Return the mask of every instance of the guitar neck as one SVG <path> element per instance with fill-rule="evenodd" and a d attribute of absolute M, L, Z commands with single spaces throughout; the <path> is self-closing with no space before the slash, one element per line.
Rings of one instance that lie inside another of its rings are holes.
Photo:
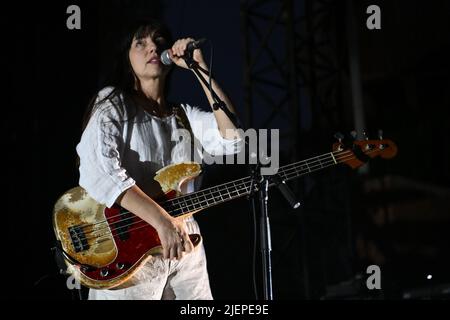
<path fill-rule="evenodd" d="M 250 194 L 251 182 L 251 177 L 246 177 L 240 179 L 185 195 L 166 201 L 160 204 L 168 213 L 175 217 L 184 215 L 194 211 L 198 211 L 235 199 L 245 196 Z M 336 165 L 347 160 L 348 156 L 346 152 L 337 151 L 328 153 L 305 160 L 290 164 L 279 168 L 278 173 L 283 180 L 291 180 L 313 172 L 332 166 Z"/>

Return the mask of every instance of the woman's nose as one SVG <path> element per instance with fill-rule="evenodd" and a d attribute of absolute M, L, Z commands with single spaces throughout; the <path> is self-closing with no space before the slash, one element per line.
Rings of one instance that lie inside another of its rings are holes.
<path fill-rule="evenodd" d="M 150 45 L 148 45 L 147 48 L 148 53 L 152 53 L 151 54 L 156 52 L 157 50 L 157 49 L 156 45 L 152 44 Z"/>

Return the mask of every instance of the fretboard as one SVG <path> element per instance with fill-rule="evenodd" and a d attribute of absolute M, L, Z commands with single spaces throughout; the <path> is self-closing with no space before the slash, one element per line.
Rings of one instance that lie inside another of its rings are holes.
<path fill-rule="evenodd" d="M 245 196 L 250 194 L 251 182 L 251 177 L 247 177 L 198 191 L 185 195 L 160 203 L 160 204 L 167 212 L 173 216 L 180 216 L 195 211 L 201 210 L 235 199 Z M 321 169 L 336 165 L 346 160 L 347 152 L 331 152 L 310 159 L 304 160 L 284 166 L 279 168 L 278 173 L 283 180 L 291 180 Z"/>

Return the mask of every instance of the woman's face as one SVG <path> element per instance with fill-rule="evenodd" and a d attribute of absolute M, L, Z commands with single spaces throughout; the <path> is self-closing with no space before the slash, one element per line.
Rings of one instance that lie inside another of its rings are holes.
<path fill-rule="evenodd" d="M 160 59 L 160 54 L 166 46 L 166 42 L 164 38 L 155 33 L 154 35 L 149 35 L 138 39 L 135 37 L 132 42 L 129 51 L 129 59 L 134 72 L 139 80 L 145 80 L 163 77 L 167 74 L 168 70 L 162 63 Z"/>

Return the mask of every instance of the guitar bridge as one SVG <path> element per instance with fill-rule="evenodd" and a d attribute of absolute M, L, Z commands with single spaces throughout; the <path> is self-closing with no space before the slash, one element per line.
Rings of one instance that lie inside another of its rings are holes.
<path fill-rule="evenodd" d="M 69 232 L 73 247 L 74 247 L 76 253 L 77 253 L 88 250 L 89 249 L 89 245 L 85 234 L 82 226 L 74 226 L 69 228 Z"/>

